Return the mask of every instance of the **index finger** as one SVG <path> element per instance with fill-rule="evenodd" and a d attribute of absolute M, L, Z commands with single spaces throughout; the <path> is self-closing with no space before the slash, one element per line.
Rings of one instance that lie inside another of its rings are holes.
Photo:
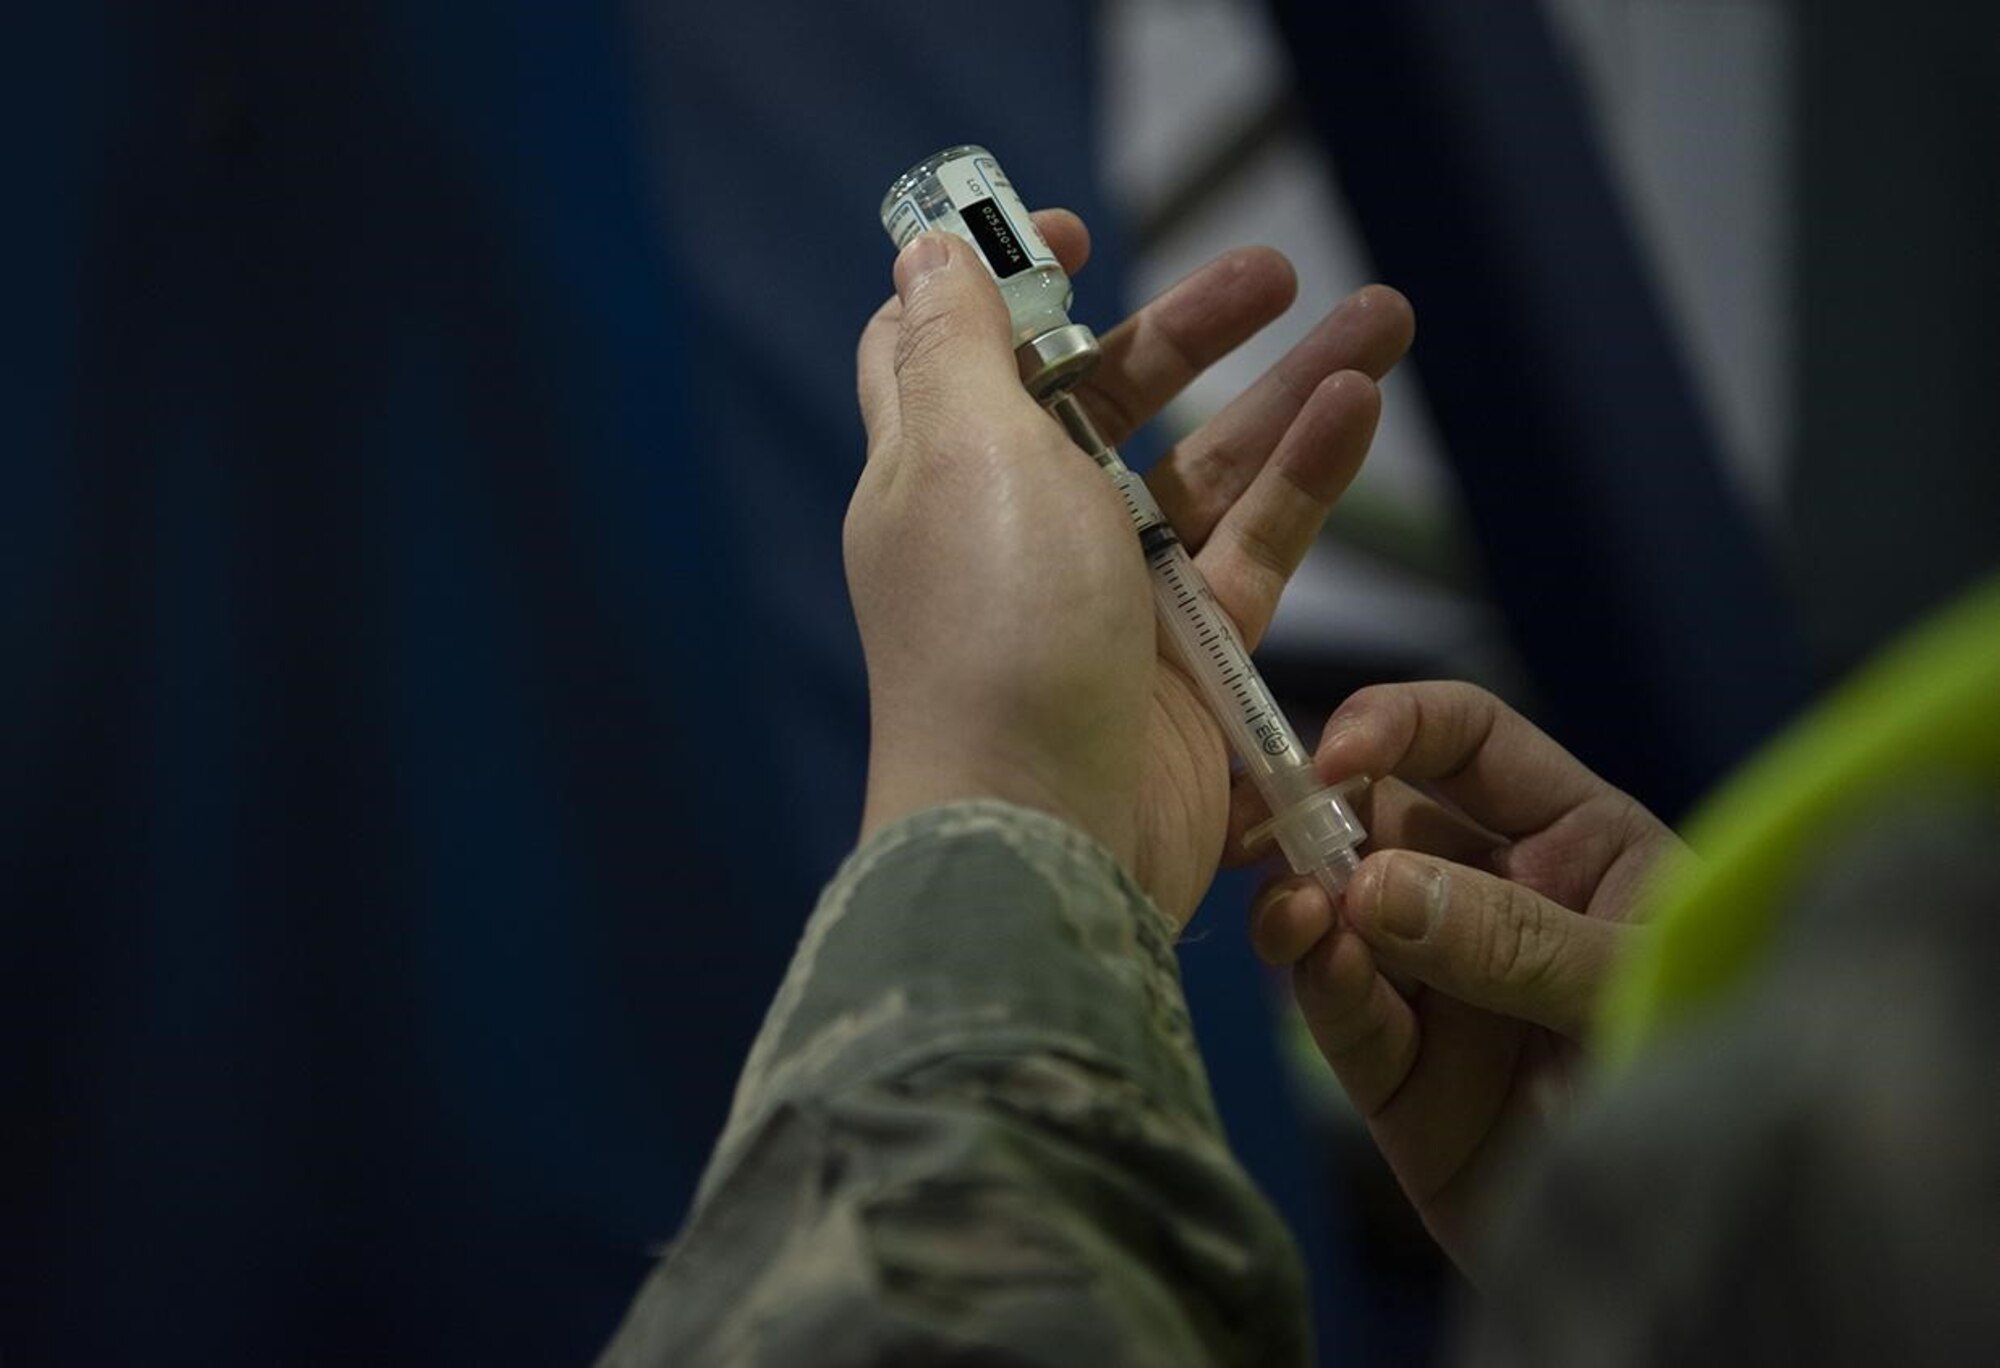
<path fill-rule="evenodd" d="M 1391 775 L 1426 786 L 1457 806 L 1474 821 L 1505 838 L 1515 839 L 1547 828 L 1592 798 L 1621 794 L 1524 717 L 1483 689 L 1461 682 L 1437 681 L 1373 686 L 1354 693 L 1329 719 L 1316 754 L 1317 771 L 1335 781 L 1363 775 L 1378 779 Z"/>
<path fill-rule="evenodd" d="M 1176 443 L 1148 473 L 1147 484 L 1182 538 L 1193 548 L 1200 546 L 1264 468 L 1265 458 L 1299 416 L 1301 408 L 1327 377 L 1351 370 L 1379 382 L 1407 351 L 1414 334 L 1414 317 L 1407 299 L 1391 288 L 1371 284 L 1348 297 L 1252 385 L 1191 434 Z"/>
<path fill-rule="evenodd" d="M 1120 445 L 1208 367 L 1231 352 L 1286 311 L 1297 293 L 1294 269 L 1281 254 L 1267 247 L 1244 247 L 1222 254 L 1152 299 L 1101 338 L 1101 360 L 1077 388 L 1107 444 Z"/>

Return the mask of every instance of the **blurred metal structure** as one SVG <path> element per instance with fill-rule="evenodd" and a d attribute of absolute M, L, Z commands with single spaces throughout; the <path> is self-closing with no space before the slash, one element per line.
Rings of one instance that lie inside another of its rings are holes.
<path fill-rule="evenodd" d="M 1897 7 L 1893 21 L 1858 0 L 1816 0 L 1800 7 L 1800 429 L 1789 501 L 1793 564 L 1812 648 L 1827 672 L 1843 671 L 2000 562 L 2000 180 L 2000 103 L 1992 89 L 2000 63 L 2000 9 L 1956 0 L 1917 0 Z"/>
<path fill-rule="evenodd" d="M 1530 674 L 1539 717 L 1584 759 L 1665 814 L 1677 813 L 1786 717 L 1806 693 L 1807 671 L 1768 553 L 1724 473 L 1716 445 L 1591 127 L 1578 82 L 1539 4 L 1464 6 L 1437 0 L 1271 0 L 1271 12 L 1290 47 L 1302 106 L 1329 154 L 1380 272 L 1413 296 L 1421 322 L 1416 359 L 1494 591 Z"/>

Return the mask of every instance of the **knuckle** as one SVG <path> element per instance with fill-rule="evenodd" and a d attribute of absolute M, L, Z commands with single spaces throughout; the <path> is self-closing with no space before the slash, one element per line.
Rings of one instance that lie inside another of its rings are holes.
<path fill-rule="evenodd" d="M 1212 554 L 1206 560 L 1198 559 L 1196 563 L 1244 648 L 1253 651 L 1257 648 L 1284 583 L 1245 559 L 1235 556 L 1217 556 Z"/>
<path fill-rule="evenodd" d="M 1477 763 L 1493 735 L 1501 705 L 1493 695 L 1474 685 L 1451 681 L 1436 686 L 1417 699 L 1418 734 L 1428 738 L 1424 746 L 1432 778 L 1446 783 L 1466 773 Z"/>
<path fill-rule="evenodd" d="M 1479 963 L 1488 982 L 1531 990 L 1548 982 L 1559 955 L 1558 933 L 1541 904 L 1526 891 L 1507 884 L 1503 887 L 1482 921 L 1484 927 Z"/>
<path fill-rule="evenodd" d="M 1244 527 L 1237 536 L 1237 550 L 1255 587 L 1266 589 L 1283 586 L 1295 567 L 1295 558 L 1274 529 L 1252 524 Z"/>
<path fill-rule="evenodd" d="M 950 310 L 938 308 L 914 308 L 906 312 L 899 326 L 893 356 L 893 365 L 899 375 L 921 370 L 933 364 L 955 344 L 960 328 L 957 318 Z"/>
<path fill-rule="evenodd" d="M 1394 731 L 1414 731 L 1418 718 L 1418 702 L 1417 685 L 1409 683 L 1386 683 L 1366 686 L 1352 693 L 1338 710 L 1337 715 L 1344 718 L 1374 717 Z"/>
<path fill-rule="evenodd" d="M 1406 685 L 1383 683 L 1364 686 L 1351 694 L 1344 707 L 1359 709 L 1376 708 L 1388 705 Z"/>
<path fill-rule="evenodd" d="M 1498 697 L 1480 685 L 1461 680 L 1439 681 L 1435 686 L 1440 695 L 1470 710 L 1480 710 L 1500 706 Z"/>
<path fill-rule="evenodd" d="M 1334 940 L 1300 962 L 1300 1007 L 1322 1028 L 1332 1030 L 1351 1028 L 1367 1003 L 1373 984 L 1373 965 L 1356 947 L 1345 944 L 1345 937 Z"/>
<path fill-rule="evenodd" d="M 1176 529 L 1193 549 L 1198 547 L 1209 529 L 1224 515 L 1235 496 L 1236 485 L 1231 472 L 1238 460 L 1227 442 L 1217 440 L 1201 446 L 1189 441 L 1178 446 L 1147 475 L 1147 481 L 1164 505 L 1174 508 Z"/>
<path fill-rule="evenodd" d="M 1343 1015 L 1328 1022 L 1323 1033 L 1323 1044 L 1328 1053 L 1336 1057 L 1349 1058 L 1372 1049 L 1386 1039 L 1391 1023 L 1385 1014 L 1363 1010 L 1365 1004 L 1356 1003 Z"/>

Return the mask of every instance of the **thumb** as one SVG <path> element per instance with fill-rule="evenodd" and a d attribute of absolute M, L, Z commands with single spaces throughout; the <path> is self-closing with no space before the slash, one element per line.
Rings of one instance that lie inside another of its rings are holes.
<path fill-rule="evenodd" d="M 924 445 L 967 426 L 968 419 L 991 413 L 993 404 L 1033 406 L 1019 379 L 1008 311 L 993 281 L 968 244 L 952 234 L 935 231 L 920 234 L 897 256 L 893 278 L 903 306 L 892 362 L 898 392 L 900 429 Z"/>
<path fill-rule="evenodd" d="M 1371 948 L 1383 970 L 1401 972 L 1455 998 L 1501 1014 L 1537 1023 L 1577 1040 L 1584 1036 L 1629 927 L 1573 912 L 1516 883 L 1457 864 L 1404 851 L 1380 852 L 1365 861 L 1345 892 L 1345 919 Z"/>

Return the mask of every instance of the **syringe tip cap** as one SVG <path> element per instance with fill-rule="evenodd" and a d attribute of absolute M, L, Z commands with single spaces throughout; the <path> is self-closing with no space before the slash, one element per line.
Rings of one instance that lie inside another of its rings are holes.
<path fill-rule="evenodd" d="M 1359 857 L 1351 847 L 1332 852 L 1327 856 L 1326 861 L 1314 869 L 1313 876 L 1337 907 L 1340 903 L 1346 887 L 1359 867 Z"/>
<path fill-rule="evenodd" d="M 1252 848 L 1266 840 L 1275 839 L 1295 872 L 1324 878 L 1323 871 L 1336 870 L 1342 885 L 1359 862 L 1354 848 L 1366 839 L 1366 832 L 1346 798 L 1351 783 L 1316 790 L 1246 834 L 1245 848 Z M 1336 890 L 1327 884 L 1330 894 Z"/>

